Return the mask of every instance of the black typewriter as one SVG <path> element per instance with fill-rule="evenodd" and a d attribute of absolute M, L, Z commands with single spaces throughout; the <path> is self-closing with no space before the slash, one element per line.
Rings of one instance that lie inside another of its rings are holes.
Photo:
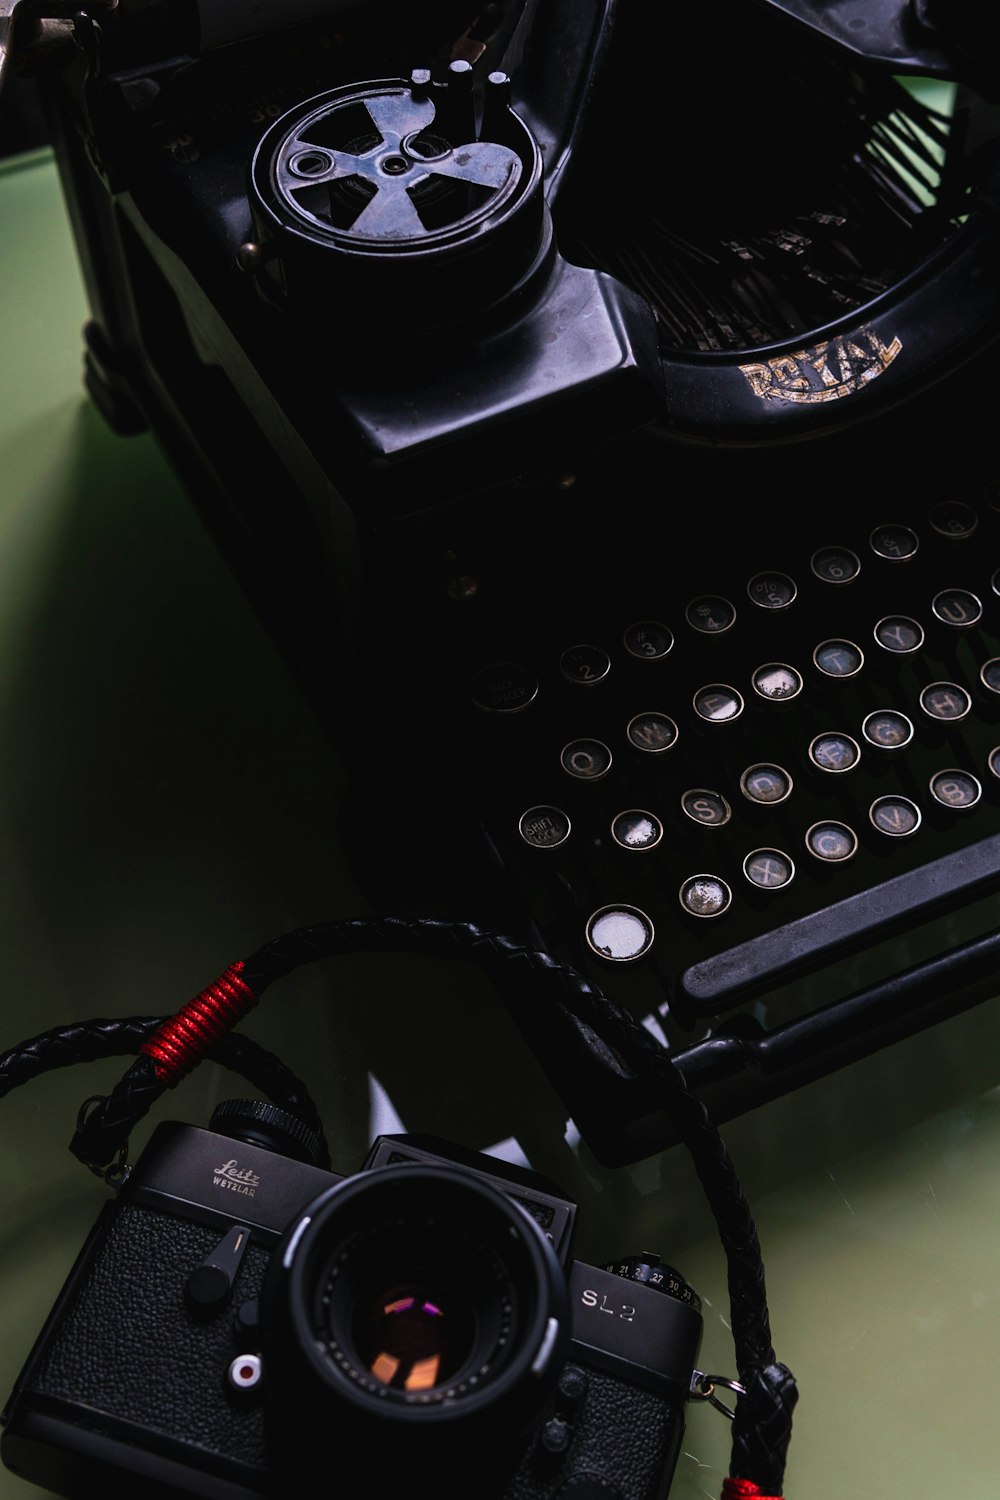
<path fill-rule="evenodd" d="M 861 7 L 742 0 L 669 10 L 601 0 L 261 4 L 243 13 L 208 0 L 93 0 L 65 19 L 27 1 L 14 9 L 12 65 L 39 79 L 92 306 L 84 356 L 87 388 L 119 433 L 151 427 L 288 659 L 348 768 L 342 838 L 374 908 L 457 916 L 508 929 L 580 969 L 656 1036 L 724 1120 L 993 995 L 1000 858 L 1000 484 L 990 431 L 1000 322 L 998 71 L 995 22 L 973 7 L 893 0 Z M 639 1159 L 673 1138 L 635 1078 L 573 1026 L 509 998 L 584 1137 L 608 1163 Z"/>

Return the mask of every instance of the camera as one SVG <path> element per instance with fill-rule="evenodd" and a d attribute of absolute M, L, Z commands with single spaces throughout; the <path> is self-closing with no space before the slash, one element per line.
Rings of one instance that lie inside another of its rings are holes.
<path fill-rule="evenodd" d="M 173 1121 L 159 1123 L 137 1163 L 96 1222 L 5 1406 L 0 1453 L 9 1470 L 65 1496 L 199 1495 L 216 1500 L 249 1500 L 296 1491 L 321 1463 L 363 1472 L 373 1493 L 388 1494 L 417 1472 L 433 1477 L 435 1493 L 537 1499 L 559 1495 L 634 1500 L 666 1495 L 675 1465 L 702 1331 L 699 1297 L 675 1270 L 645 1252 L 599 1268 L 570 1258 L 577 1208 L 539 1173 L 416 1135 L 378 1136 L 358 1173 L 345 1177 L 327 1170 L 317 1138 L 299 1119 L 260 1100 L 233 1099 L 218 1104 L 207 1129 Z"/>

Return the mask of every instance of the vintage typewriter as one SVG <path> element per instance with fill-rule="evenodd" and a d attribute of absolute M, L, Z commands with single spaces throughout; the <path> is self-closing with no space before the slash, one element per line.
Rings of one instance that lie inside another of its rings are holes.
<path fill-rule="evenodd" d="M 997 24 L 972 5 L 741 0 L 667 9 L 606 0 L 440 0 L 426 5 L 290 0 L 236 8 L 216 0 L 86 0 L 72 10 L 7 1 L 11 64 L 40 81 L 90 299 L 86 385 L 116 431 L 153 430 L 303 685 L 348 767 L 342 836 L 375 909 L 461 916 L 518 934 L 576 967 L 649 1028 L 723 1121 L 991 996 L 1000 941 L 1000 484 L 991 435 L 1000 313 Z M 519 1020 L 593 1150 L 608 1163 L 639 1159 L 673 1139 L 654 1099 L 579 1026 L 509 998 Z"/>

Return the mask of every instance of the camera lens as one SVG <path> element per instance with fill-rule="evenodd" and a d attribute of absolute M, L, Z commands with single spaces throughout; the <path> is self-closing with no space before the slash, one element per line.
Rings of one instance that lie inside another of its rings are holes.
<path fill-rule="evenodd" d="M 262 1296 L 262 1320 L 269 1386 L 278 1414 L 273 1428 L 279 1441 L 300 1444 L 337 1425 L 338 1436 L 371 1438 L 370 1422 L 378 1424 L 383 1460 L 391 1456 L 395 1432 L 406 1432 L 400 1451 L 411 1453 L 440 1432 L 450 1445 L 465 1435 L 479 1446 L 491 1433 L 508 1438 L 531 1422 L 556 1382 L 570 1337 L 566 1275 L 544 1231 L 517 1203 L 486 1180 L 450 1165 L 411 1164 L 376 1168 L 340 1182 L 309 1206 L 289 1229 L 271 1263 Z"/>
<path fill-rule="evenodd" d="M 319 1292 L 320 1332 L 330 1354 L 350 1378 L 375 1391 L 378 1384 L 420 1400 L 446 1392 L 457 1397 L 489 1377 L 503 1357 L 517 1313 L 515 1293 L 509 1283 L 508 1268 L 495 1252 L 460 1224 L 444 1229 L 428 1215 L 418 1213 L 402 1221 L 390 1218 L 366 1227 L 341 1246 L 328 1269 Z"/>

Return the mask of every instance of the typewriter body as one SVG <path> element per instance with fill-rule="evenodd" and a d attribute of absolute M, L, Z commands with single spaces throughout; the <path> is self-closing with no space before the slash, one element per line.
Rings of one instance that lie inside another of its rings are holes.
<path fill-rule="evenodd" d="M 872 6 L 862 35 L 835 6 L 722 3 L 654 19 L 613 0 L 262 5 L 125 0 L 21 31 L 24 55 L 41 78 L 91 304 L 84 369 L 92 396 L 120 433 L 152 427 L 331 734 L 349 770 L 342 835 L 376 909 L 457 915 L 520 934 L 583 972 L 659 1037 L 722 1120 L 991 996 L 1000 937 L 1000 482 L 990 432 L 1000 320 L 996 77 L 983 72 L 987 18 L 904 5 Z M 594 1152 L 608 1163 L 639 1159 L 673 1138 L 652 1097 L 571 1021 L 535 1012 L 512 994 L 512 1008 Z"/>

